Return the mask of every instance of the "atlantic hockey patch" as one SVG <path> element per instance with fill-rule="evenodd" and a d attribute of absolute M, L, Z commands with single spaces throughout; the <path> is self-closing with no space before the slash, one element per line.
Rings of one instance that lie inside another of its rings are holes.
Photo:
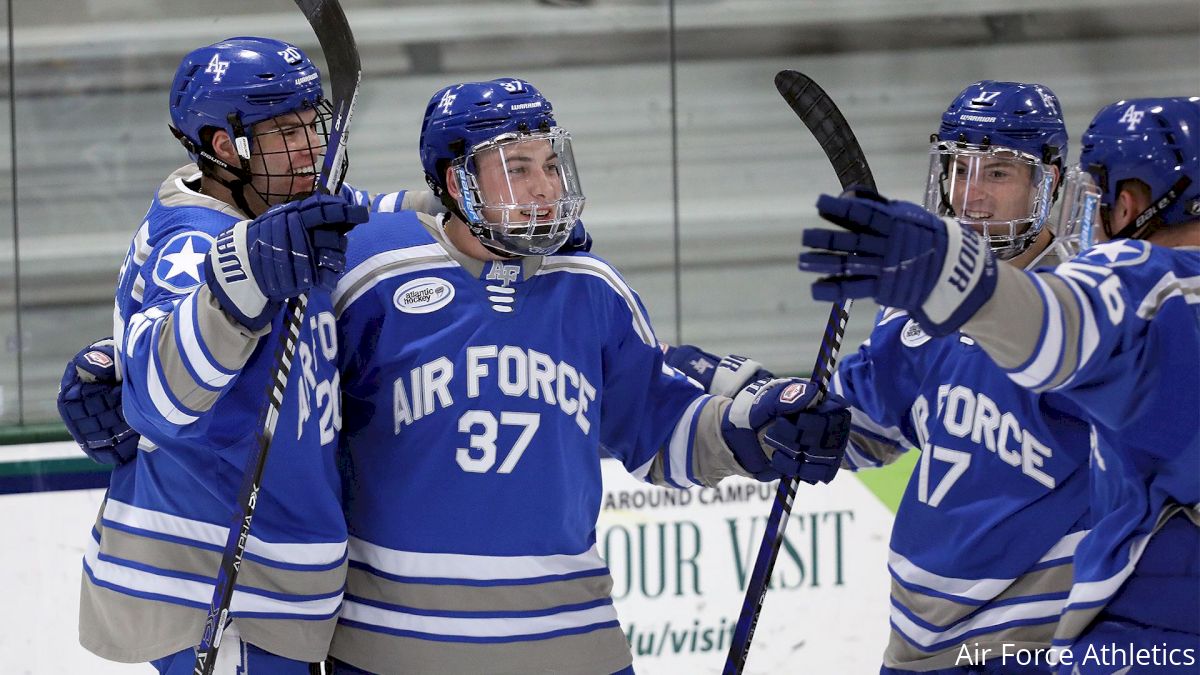
<path fill-rule="evenodd" d="M 787 386 L 781 394 L 779 399 L 782 404 L 792 404 L 801 399 L 805 396 L 807 389 L 807 383 L 799 382 L 795 382 Z"/>
<path fill-rule="evenodd" d="M 174 293 L 185 293 L 199 285 L 203 280 L 202 267 L 205 259 L 214 242 L 213 238 L 206 233 L 192 231 L 178 234 L 160 248 L 152 275 L 154 283 L 164 289 Z"/>
<path fill-rule="evenodd" d="M 113 359 L 103 352 L 99 351 L 89 351 L 84 355 L 84 359 L 93 365 L 102 368 L 108 368 L 113 366 Z"/>
<path fill-rule="evenodd" d="M 916 347 L 928 342 L 931 338 L 914 319 L 909 319 L 901 330 L 900 339 L 901 343 L 909 347 Z"/>
<path fill-rule="evenodd" d="M 455 289 L 450 283 L 442 279 L 434 277 L 425 277 L 410 281 L 398 288 L 393 297 L 396 308 L 405 313 L 422 314 L 434 312 L 444 307 L 452 300 L 455 294 Z"/>

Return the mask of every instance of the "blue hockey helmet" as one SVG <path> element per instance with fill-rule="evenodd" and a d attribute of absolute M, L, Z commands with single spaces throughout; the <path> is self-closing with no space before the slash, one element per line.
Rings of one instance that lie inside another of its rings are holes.
<path fill-rule="evenodd" d="M 1159 228 L 1200 219 L 1200 97 L 1172 97 L 1122 100 L 1107 106 L 1097 113 L 1083 136 L 1078 171 L 1072 173 L 1071 189 L 1085 193 L 1089 187 L 1099 200 L 1099 220 L 1109 238 L 1144 238 Z M 1150 206 L 1118 232 L 1112 232 L 1111 213 L 1119 193 L 1128 181 L 1138 181 L 1149 189 Z"/>
<path fill-rule="evenodd" d="M 1057 194 L 1067 150 L 1067 135 L 1058 99 L 1050 89 L 1040 84 L 985 80 L 968 85 L 944 111 L 939 129 L 931 138 L 931 163 L 926 185 L 926 208 L 940 215 L 951 216 L 985 235 L 997 256 L 1009 259 L 1025 251 L 1043 229 Z"/>
<path fill-rule="evenodd" d="M 235 37 L 192 51 L 182 60 L 173 79 L 169 105 L 173 128 L 193 146 L 188 148 L 193 159 L 197 159 L 197 152 L 205 146 L 201 132 L 206 127 L 224 129 L 235 139 L 246 134 L 244 130 L 259 122 L 307 107 L 316 108 L 323 96 L 319 70 L 297 46 L 273 39 L 258 37 Z"/>
<path fill-rule="evenodd" d="M 174 77 L 169 103 L 173 132 L 207 176 L 228 187 L 237 206 L 250 215 L 261 212 L 271 205 L 313 192 L 317 169 L 325 150 L 332 111 L 323 96 L 320 73 L 303 51 L 288 43 L 264 37 L 235 37 L 192 51 L 182 59 Z M 219 158 L 211 145 L 211 135 L 204 130 L 224 129 L 232 139 L 238 162 L 232 164 Z M 271 143 L 273 150 L 261 153 L 262 161 L 250 161 L 255 147 L 268 134 L 280 134 L 288 141 Z M 254 125 L 271 119 L 276 122 L 272 128 L 253 131 Z"/>
<path fill-rule="evenodd" d="M 585 202 L 574 161 L 570 134 L 556 125 L 551 104 L 534 85 L 517 78 L 502 78 L 484 82 L 468 82 L 447 86 L 435 93 L 427 105 L 420 136 L 420 156 L 428 184 L 452 212 L 466 223 L 474 235 L 491 251 L 509 256 L 552 254 L 567 240 Z M 498 182 L 484 180 L 481 170 L 492 165 L 505 168 Z M 535 191 L 528 189 L 534 175 L 540 183 Z M 447 185 L 447 169 L 451 169 L 453 185 Z M 534 160 L 537 166 L 517 166 Z"/>
<path fill-rule="evenodd" d="M 421 160 L 429 186 L 438 193 L 446 188 L 444 172 L 449 163 L 465 154 L 466 150 L 503 134 L 527 133 L 540 130 L 545 131 L 556 126 L 551 103 L 532 84 L 516 78 L 506 78 L 482 82 L 466 82 L 445 87 L 434 94 L 427 105 L 420 136 Z"/>

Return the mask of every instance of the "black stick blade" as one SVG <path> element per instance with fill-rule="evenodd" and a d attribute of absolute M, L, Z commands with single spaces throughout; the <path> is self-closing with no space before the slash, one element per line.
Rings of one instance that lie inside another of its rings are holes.
<path fill-rule="evenodd" d="M 843 189 L 858 185 L 875 189 L 875 183 L 864 154 L 854 134 L 844 116 L 823 89 L 807 76 L 794 70 L 782 70 L 775 77 L 775 85 L 780 94 L 814 136 L 834 168 Z"/>

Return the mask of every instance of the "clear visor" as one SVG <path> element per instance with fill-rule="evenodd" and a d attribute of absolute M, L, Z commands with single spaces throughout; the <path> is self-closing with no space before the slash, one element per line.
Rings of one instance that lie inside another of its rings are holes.
<path fill-rule="evenodd" d="M 1067 172 L 1062 201 L 1062 207 L 1053 225 L 1055 237 L 1072 257 L 1095 243 L 1094 235 L 1100 228 L 1100 219 L 1102 192 L 1090 173 L 1075 166 Z"/>
<path fill-rule="evenodd" d="M 563 129 L 554 129 L 525 134 L 506 134 L 475 147 L 451 165 L 461 192 L 463 211 L 473 232 L 491 247 L 513 255 L 544 255 L 552 253 L 565 243 L 584 206 L 585 201 L 573 156 L 570 134 Z"/>
<path fill-rule="evenodd" d="M 926 189 L 925 208 L 939 215 L 952 217 L 986 237 L 994 253 L 1002 259 L 1012 258 L 1025 250 L 1036 238 L 1045 224 L 1053 201 L 1054 171 L 1035 156 L 1005 148 L 948 142 L 933 143 Z"/>

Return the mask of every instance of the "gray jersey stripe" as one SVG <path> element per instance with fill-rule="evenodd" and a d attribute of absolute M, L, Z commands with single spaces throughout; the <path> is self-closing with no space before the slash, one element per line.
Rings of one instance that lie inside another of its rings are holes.
<path fill-rule="evenodd" d="M 1037 389 L 1041 391 L 1058 386 L 1071 377 L 1080 367 L 1083 314 L 1084 310 L 1080 307 L 1079 299 L 1063 279 L 1047 273 L 1039 275 L 1060 303 L 1063 322 L 1063 332 L 1059 365 L 1049 380 Z"/>
<path fill-rule="evenodd" d="M 258 337 L 244 328 L 220 308 L 206 285 L 194 290 L 198 331 L 209 352 L 220 365 L 228 370 L 239 370 L 253 353 Z M 190 319 L 179 315 L 182 305 L 177 305 L 171 313 L 161 321 L 156 348 L 157 360 L 164 383 L 178 401 L 190 411 L 202 413 L 210 409 L 221 396 L 223 391 L 206 388 L 194 378 L 184 364 L 187 355 L 180 352 L 176 337 L 177 321 Z M 269 324 L 258 335 L 264 334 L 270 330 Z"/>
<path fill-rule="evenodd" d="M 207 611 L 166 602 L 141 598 L 97 585 L 84 572 L 80 600 L 80 643 L 91 652 L 110 660 L 133 663 L 158 659 L 194 645 L 202 633 Z M 125 558 L 148 565 L 214 577 L 220 558 L 219 553 L 103 527 L 99 515 L 95 527 L 101 533 L 100 548 L 101 555 Z M 325 659 L 337 618 L 318 620 L 237 618 L 236 622 L 244 640 L 272 652 L 287 655 L 291 658 L 316 662 Z M 307 572 L 267 568 L 247 559 L 243 564 L 239 585 L 276 592 L 303 595 L 316 595 L 334 592 L 341 588 L 346 562 L 336 569 Z"/>
<path fill-rule="evenodd" d="M 449 267 L 453 267 L 458 264 L 444 254 L 434 255 L 397 261 L 381 265 L 367 274 L 347 288 L 338 287 L 334 313 L 336 317 L 340 317 L 347 307 L 374 286 L 383 280 L 412 271 Z"/>
<path fill-rule="evenodd" d="M 725 442 L 721 433 L 721 422 L 727 409 L 731 403 L 731 399 L 721 396 L 714 396 L 700 410 L 692 446 L 692 473 L 700 484 L 707 487 L 715 487 L 723 478 L 735 475 L 749 477 L 748 473 L 742 468 Z M 677 485 L 667 482 L 666 469 L 670 461 L 669 446 L 664 445 L 653 458 L 645 481 L 659 486 L 677 489 Z M 682 423 L 689 423 L 688 419 L 681 419 Z"/>
<path fill-rule="evenodd" d="M 1180 296 L 1189 304 L 1195 304 L 1200 303 L 1200 277 L 1192 277 L 1176 278 L 1173 272 L 1167 272 L 1139 304 L 1136 310 L 1136 315 L 1146 321 L 1151 321 L 1165 302 L 1171 297 Z"/>
<path fill-rule="evenodd" d="M 173 571 L 205 576 L 214 577 L 222 556 L 221 552 L 139 535 L 113 528 L 105 528 L 101 540 L 101 554 Z M 304 596 L 331 595 L 342 589 L 347 562 L 331 569 L 309 571 L 268 567 L 247 558 L 243 563 L 238 579 L 239 587 L 253 588 L 286 595 Z"/>
<path fill-rule="evenodd" d="M 376 601 L 418 609 L 438 611 L 531 611 L 589 602 L 608 598 L 614 584 L 609 574 L 535 584 L 524 584 L 512 586 L 469 586 L 446 584 L 429 584 L 392 581 L 358 568 L 350 568 L 347 579 L 347 590 L 350 595 Z"/>
<path fill-rule="evenodd" d="M 1045 625 L 1021 626 L 974 636 L 960 644 L 932 653 L 922 651 L 913 646 L 893 629 L 883 657 L 884 665 L 891 668 L 919 671 L 968 666 L 972 664 L 962 658 L 964 647 L 971 656 L 987 650 L 987 664 L 998 666 L 1005 649 L 1010 656 L 1020 650 L 1036 651 L 1048 648 L 1049 640 L 1043 636 L 1053 629 L 1053 621 Z M 1013 663 L 1013 656 L 1006 662 Z"/>
<path fill-rule="evenodd" d="M 884 466 L 894 462 L 905 452 L 892 444 L 884 442 L 865 434 L 852 430 L 850 437 L 850 448 Z M 844 457 L 842 466 L 854 470 L 865 468 L 877 468 L 873 465 L 859 466 L 849 465 Z"/>
<path fill-rule="evenodd" d="M 601 277 L 625 302 L 631 313 L 635 330 L 646 344 L 657 347 L 657 342 L 649 323 L 635 299 L 632 291 L 616 274 L 608 265 L 600 261 L 588 258 L 582 258 L 578 261 L 571 257 L 566 256 L 556 257 L 546 258 L 538 274 L 544 274 L 563 271 L 590 274 Z M 592 264 L 583 263 L 584 259 Z"/>
<path fill-rule="evenodd" d="M 892 599 L 923 621 L 932 625 L 948 628 L 968 615 L 979 609 L 978 605 L 957 602 L 938 596 L 928 595 L 902 586 L 893 578 L 891 582 Z M 991 602 L 1047 594 L 1061 594 L 1065 597 L 1072 585 L 1073 565 L 1064 564 L 1030 572 L 1017 578 L 1008 588 L 994 598 Z M 1049 642 L 1053 629 L 1048 627 L 1045 632 L 1045 641 Z"/>
<path fill-rule="evenodd" d="M 564 675 L 591 675 L 617 672 L 629 666 L 633 660 L 625 636 L 617 626 L 584 633 L 539 640 L 495 643 L 442 642 L 375 632 L 340 623 L 334 637 L 331 654 L 337 658 L 360 668 L 379 673 L 411 672 L 416 673 L 482 673 L 497 674 L 554 673 Z"/>
<path fill-rule="evenodd" d="M 1012 370 L 1028 362 L 1038 347 L 1041 330 L 1046 315 L 1041 297 L 1032 279 L 1024 272 L 1005 264 L 997 265 L 997 283 L 995 292 L 973 317 L 964 324 L 961 331 L 973 337 L 995 362 L 1005 369 Z M 1019 307 L 1023 310 L 1018 313 L 1012 311 L 1012 307 Z"/>

